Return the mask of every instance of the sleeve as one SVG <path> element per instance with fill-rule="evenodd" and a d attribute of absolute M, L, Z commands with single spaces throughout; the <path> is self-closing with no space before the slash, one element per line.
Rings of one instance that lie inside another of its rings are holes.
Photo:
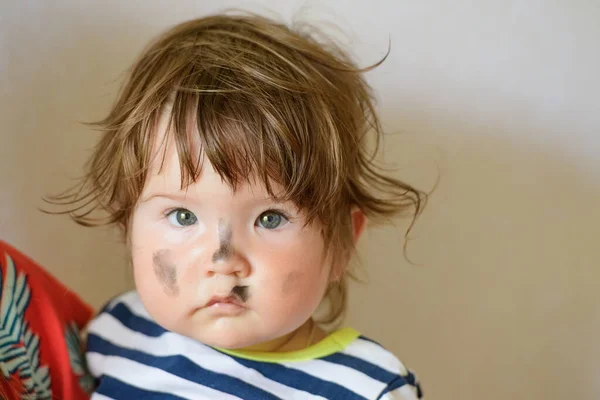
<path fill-rule="evenodd" d="M 415 374 L 408 369 L 406 375 L 399 376 L 391 382 L 387 386 L 378 398 L 378 400 L 411 400 L 424 399 L 420 383 Z"/>

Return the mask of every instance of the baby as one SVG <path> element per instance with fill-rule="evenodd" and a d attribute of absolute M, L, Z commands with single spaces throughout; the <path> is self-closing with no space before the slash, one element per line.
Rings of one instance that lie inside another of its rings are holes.
<path fill-rule="evenodd" d="M 425 194 L 379 171 L 373 161 L 373 148 L 382 133 L 369 90 L 360 70 L 339 47 L 320 43 L 307 34 L 257 15 L 224 14 L 188 21 L 172 28 L 151 43 L 134 65 L 113 109 L 99 125 L 104 133 L 87 166 L 85 180 L 67 197 L 73 219 L 82 224 L 117 224 L 123 229 L 130 251 L 136 290 L 113 299 L 88 326 L 87 363 L 98 384 L 92 399 L 414 399 L 423 396 L 415 376 L 392 354 L 352 328 L 326 329 L 340 322 L 345 310 L 349 261 L 368 219 L 384 218 L 407 211 L 419 214 Z M 96 210 L 108 216 L 104 221 L 94 217 Z"/>

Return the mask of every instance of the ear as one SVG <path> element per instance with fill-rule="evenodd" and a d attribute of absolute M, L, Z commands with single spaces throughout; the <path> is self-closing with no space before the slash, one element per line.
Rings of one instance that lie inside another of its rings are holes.
<path fill-rule="evenodd" d="M 367 216 L 356 206 L 351 209 L 351 219 L 352 225 L 353 239 L 354 245 L 356 245 L 361 236 L 365 229 L 367 224 Z"/>
<path fill-rule="evenodd" d="M 367 218 L 365 214 L 357 207 L 352 207 L 350 214 L 352 227 L 353 240 L 353 244 L 356 245 L 358 241 L 365 229 L 367 224 Z M 341 264 L 343 265 L 338 264 L 333 266 L 332 273 L 331 272 L 330 282 L 337 282 L 341 277 L 346 266 L 345 263 L 349 260 L 347 260 Z"/>

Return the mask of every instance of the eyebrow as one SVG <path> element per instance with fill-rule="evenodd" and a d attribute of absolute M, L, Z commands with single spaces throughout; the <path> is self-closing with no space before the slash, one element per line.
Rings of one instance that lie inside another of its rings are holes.
<path fill-rule="evenodd" d="M 140 200 L 140 203 L 145 203 L 150 201 L 156 198 L 164 198 L 180 202 L 185 202 L 188 198 L 187 193 L 185 194 L 178 194 L 158 193 L 153 193 L 149 195 L 144 197 Z"/>
<path fill-rule="evenodd" d="M 158 192 L 154 193 L 151 193 L 141 198 L 139 202 L 141 204 L 146 203 L 156 198 L 162 198 L 172 200 L 178 202 L 183 203 L 190 200 L 190 198 L 187 194 L 187 192 L 183 193 L 173 193 L 175 194 Z M 293 212 L 297 212 L 299 211 L 291 200 L 287 201 L 276 201 L 270 197 L 263 198 L 259 198 L 255 199 L 255 202 L 260 203 L 266 203 L 265 206 L 272 205 L 289 206 L 288 203 L 292 205 Z"/>

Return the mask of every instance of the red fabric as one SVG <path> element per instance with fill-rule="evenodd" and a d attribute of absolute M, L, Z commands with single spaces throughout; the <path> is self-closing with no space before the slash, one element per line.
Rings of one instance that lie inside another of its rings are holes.
<path fill-rule="evenodd" d="M 6 243 L 0 241 L 0 260 L 2 281 L 0 287 L 0 382 L 0 388 L 7 399 L 20 399 L 24 390 L 28 388 L 27 392 L 35 394 L 34 399 L 90 399 L 84 388 L 87 384 L 89 389 L 90 379 L 81 357 L 82 349 L 78 331 L 84 328 L 93 315 L 93 309 L 36 263 Z M 27 379 L 27 375 L 33 370 L 37 379 Z M 23 351 L 15 357 L 15 352 L 20 349 L 28 349 L 27 357 Z M 13 324 L 14 319 L 10 315 L 16 315 L 17 324 Z M 45 368 L 49 369 L 49 383 L 47 377 Z M 34 335 L 40 340 L 37 345 Z M 18 322 L 23 322 L 19 330 Z M 24 365 L 15 368 L 20 362 Z"/>

